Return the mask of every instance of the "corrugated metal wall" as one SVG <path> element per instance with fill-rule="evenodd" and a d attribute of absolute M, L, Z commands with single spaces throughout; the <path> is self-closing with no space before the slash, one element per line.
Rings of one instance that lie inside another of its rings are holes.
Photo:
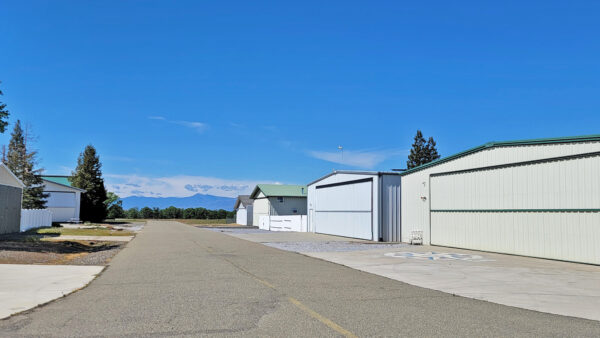
<path fill-rule="evenodd" d="M 523 164 L 511 164 L 497 167 L 431 175 L 431 244 L 571 261 L 596 264 L 600 264 L 600 211 L 600 155 L 571 157 L 558 160 L 534 162 Z"/>
<path fill-rule="evenodd" d="M 4 185 L 0 185 L 0 234 L 12 233 L 20 231 L 21 205 L 22 193 L 22 189 L 20 188 Z"/>
<path fill-rule="evenodd" d="M 562 143 L 497 147 L 484 150 L 444 163 L 402 176 L 402 197 L 401 201 L 402 209 L 401 220 L 402 240 L 406 241 L 413 230 L 423 231 L 424 239 L 424 244 L 429 244 L 430 237 L 429 186 L 429 176 L 436 173 L 458 170 L 526 161 L 600 151 L 600 142 L 576 142 L 574 143 Z"/>
<path fill-rule="evenodd" d="M 382 175 L 380 179 L 381 185 L 381 214 L 382 240 L 388 242 L 397 242 L 401 240 L 401 222 L 401 177 L 398 175 Z"/>
<path fill-rule="evenodd" d="M 295 215 L 307 215 L 307 199 L 304 197 L 283 197 L 283 202 L 279 202 L 278 197 L 269 197 L 268 199 L 270 203 L 270 214 L 274 216 Z M 294 210 L 298 211 L 295 213 L 292 211 Z"/>

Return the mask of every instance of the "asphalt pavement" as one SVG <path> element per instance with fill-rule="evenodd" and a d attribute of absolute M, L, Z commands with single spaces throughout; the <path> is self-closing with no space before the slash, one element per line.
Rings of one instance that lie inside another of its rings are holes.
<path fill-rule="evenodd" d="M 131 337 L 174 336 L 270 336 L 274 337 L 361 336 L 600 336 L 600 322 L 535 312 L 457 296 L 414 286 L 321 260 L 243 240 L 212 231 L 172 222 L 151 222 L 112 261 L 109 267 L 85 289 L 36 309 L 0 321 L 0 337 L 35 336 L 111 336 Z"/>

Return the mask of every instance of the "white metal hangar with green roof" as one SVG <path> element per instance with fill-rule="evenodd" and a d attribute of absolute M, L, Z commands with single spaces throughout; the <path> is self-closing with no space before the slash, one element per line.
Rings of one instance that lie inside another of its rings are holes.
<path fill-rule="evenodd" d="M 412 236 L 421 232 L 424 244 L 470 249 L 594 264 L 600 264 L 600 175 L 600 135 L 526 140 L 502 142 L 492 142 L 406 171 L 401 174 L 401 241 L 408 241 Z"/>
<path fill-rule="evenodd" d="M 72 186 L 68 176 L 47 175 L 41 177 L 44 184 L 44 193 L 48 194 L 46 208 L 52 212 L 52 222 L 78 222 L 80 219 L 80 214 L 81 194 L 86 191 Z"/>
<path fill-rule="evenodd" d="M 260 227 L 261 221 L 261 217 L 268 217 L 271 222 L 271 216 L 299 216 L 306 215 L 307 210 L 306 206 L 307 192 L 306 186 L 298 185 L 261 184 L 260 184 L 258 184 L 249 197 L 253 200 L 253 225 Z"/>

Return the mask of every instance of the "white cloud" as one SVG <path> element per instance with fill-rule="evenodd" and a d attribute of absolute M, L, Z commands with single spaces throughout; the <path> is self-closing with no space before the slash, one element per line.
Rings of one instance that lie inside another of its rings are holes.
<path fill-rule="evenodd" d="M 195 130 L 200 133 L 204 131 L 207 127 L 208 126 L 204 123 L 196 121 L 173 120 L 169 120 L 166 118 L 162 116 L 149 116 L 148 119 L 155 120 L 164 121 L 168 123 L 174 124 L 190 128 Z"/>
<path fill-rule="evenodd" d="M 194 129 L 198 132 L 202 132 L 206 129 L 207 125 L 203 123 L 199 122 L 189 121 L 168 121 L 171 123 L 183 126 Z"/>
<path fill-rule="evenodd" d="M 106 174 L 105 178 L 107 189 L 114 192 L 121 197 L 135 196 L 158 197 L 186 197 L 199 193 L 227 197 L 236 197 L 242 194 L 250 194 L 257 183 L 273 183 L 244 180 L 229 180 L 211 177 L 193 176 L 149 177 L 134 175 L 116 175 Z"/>
<path fill-rule="evenodd" d="M 396 150 L 386 150 L 370 151 L 366 150 L 360 151 L 348 151 L 344 150 L 343 155 L 341 151 L 330 152 L 322 151 L 308 151 L 308 155 L 315 158 L 334 163 L 360 168 L 372 169 L 373 168 L 388 158 L 396 156 L 404 153 L 404 151 Z"/>

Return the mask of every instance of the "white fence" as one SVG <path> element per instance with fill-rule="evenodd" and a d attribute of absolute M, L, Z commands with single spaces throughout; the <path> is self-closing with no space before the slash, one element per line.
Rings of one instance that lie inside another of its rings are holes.
<path fill-rule="evenodd" d="M 288 216 L 260 216 L 259 223 L 259 229 L 274 231 L 286 231 L 307 232 L 307 215 L 290 215 Z"/>
<path fill-rule="evenodd" d="M 52 225 L 52 212 L 46 209 L 22 209 L 21 211 L 20 232 L 26 231 L 33 228 L 43 227 L 47 227 Z"/>

